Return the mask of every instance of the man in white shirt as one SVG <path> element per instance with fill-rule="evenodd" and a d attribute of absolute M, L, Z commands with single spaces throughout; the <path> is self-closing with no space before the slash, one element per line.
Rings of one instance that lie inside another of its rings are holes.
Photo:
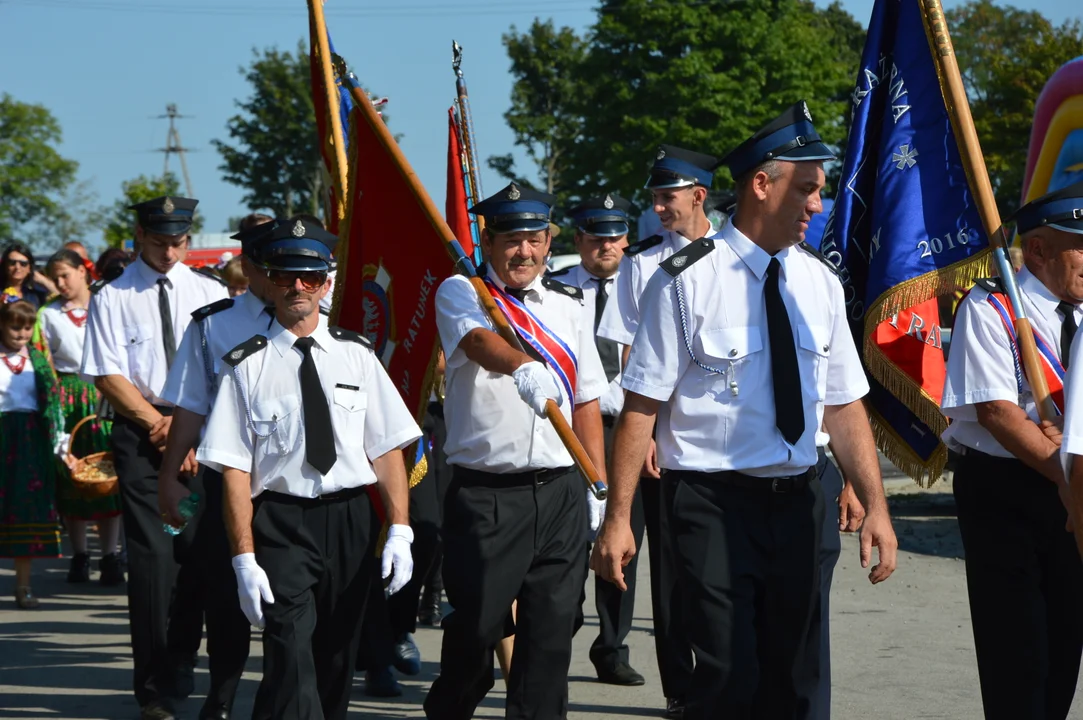
<path fill-rule="evenodd" d="M 622 568 L 636 551 L 629 523 L 631 502 L 657 417 L 657 449 L 686 610 L 684 620 L 697 660 L 683 716 L 689 720 L 722 717 L 806 718 L 811 709 L 798 701 L 817 680 L 817 670 L 803 655 L 810 619 L 819 594 L 819 548 L 825 502 L 816 473 L 818 431 L 823 426 L 834 441 L 836 456 L 867 511 L 862 539 L 862 565 L 867 565 L 871 545 L 879 546 L 881 561 L 869 578 L 879 583 L 893 572 L 897 545 L 884 498 L 874 440 L 861 399 L 868 388 L 846 319 L 842 288 L 836 275 L 819 259 L 798 248 L 810 217 L 819 211 L 827 148 L 820 142 L 803 103 L 796 104 L 732 152 L 726 160 L 739 188 L 736 214 L 714 239 L 699 239 L 661 264 L 641 300 L 642 315 L 621 385 L 628 391 L 614 441 L 612 479 L 607 516 L 591 559 L 597 571 L 623 585 Z"/>
<path fill-rule="evenodd" d="M 112 432 L 112 443 L 121 493 L 125 536 L 129 562 L 128 596 L 136 699 L 146 720 L 172 719 L 171 701 L 191 693 L 192 667 L 202 624 L 202 607 L 195 599 L 199 590 L 186 582 L 176 585 L 179 561 L 186 563 L 198 519 L 176 539 L 163 532 L 157 497 L 157 474 L 170 426 L 173 407 L 162 395 L 166 377 L 193 311 L 229 295 L 226 286 L 184 266 L 196 199 L 161 197 L 131 207 L 139 213 L 135 236 L 141 254 L 118 278 L 101 286 L 90 302 L 81 374 L 94 383 L 116 414 Z M 193 476 L 197 468 L 192 454 L 184 467 Z M 191 487 L 202 493 L 199 476 L 191 479 Z"/>
<path fill-rule="evenodd" d="M 488 289 L 522 339 L 523 350 L 515 349 L 496 333 L 470 280 L 457 275 L 443 282 L 436 294 L 437 322 L 446 359 L 445 450 L 454 475 L 445 502 L 443 580 L 453 612 L 444 619 L 441 670 L 425 701 L 426 716 L 446 720 L 468 720 L 493 684 L 493 648 L 504 636 L 515 634 L 513 659 L 507 682 L 507 717 L 560 718 L 566 716 L 573 627 L 585 578 L 584 546 L 588 525 L 584 482 L 544 412 L 548 399 L 557 402 L 597 469 L 604 475 L 604 446 L 598 401 L 607 384 L 590 326 L 584 319 L 581 290 L 542 276 L 550 243 L 549 218 L 554 197 L 512 184 L 470 209 L 487 220 L 481 244 L 490 262 L 481 274 Z M 518 600 L 518 613 L 512 630 L 510 607 Z"/>
<path fill-rule="evenodd" d="M 1079 308 L 1083 297 L 1083 223 L 1076 215 L 1083 215 L 1083 184 L 1038 198 L 1019 209 L 1014 218 L 1021 238 L 1025 266 L 1016 275 L 1020 297 L 1009 300 L 1000 279 L 980 280 L 957 309 L 941 407 L 951 422 L 943 438 L 949 447 L 961 454 L 952 482 L 966 564 L 968 592 L 982 698 L 986 718 L 1066 718 L 1073 702 L 1083 648 L 1083 567 L 1067 526 L 1067 490 L 1060 457 L 1061 435 L 1056 423 L 1040 423 L 1030 385 L 1021 365 L 1012 321 L 1019 302 L 1030 322 L 1050 390 L 1066 418 L 1064 450 L 1077 453 L 1078 407 L 1063 404 L 1061 378 L 1067 367 L 1069 400 L 1079 395 L 1072 381 L 1078 353 L 1069 364 L 1071 342 L 1083 314 Z"/>
<path fill-rule="evenodd" d="M 363 609 L 372 582 L 378 582 L 374 551 L 381 525 L 368 491 L 376 486 L 390 527 L 382 553 L 382 574 L 394 594 L 410 580 L 412 531 L 408 524 L 408 486 L 402 451 L 420 437 L 420 430 L 363 335 L 329 326 L 319 311 L 319 301 L 328 290 L 327 272 L 336 237 L 295 217 L 262 238 L 259 253 L 268 270 L 269 290 L 276 316 L 269 328 L 226 353 L 221 383 L 198 453 L 199 461 L 223 473 L 224 510 L 241 608 L 251 624 L 264 630 L 264 667 L 252 717 L 262 720 L 344 719 L 347 714 Z"/>

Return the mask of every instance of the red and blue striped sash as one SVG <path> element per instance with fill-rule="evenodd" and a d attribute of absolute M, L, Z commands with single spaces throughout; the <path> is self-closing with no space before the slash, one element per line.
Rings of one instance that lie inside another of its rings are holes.
<path fill-rule="evenodd" d="M 1064 378 L 1065 370 L 1055 351 L 1035 330 L 1033 334 L 1042 363 L 1042 369 L 1047 381 L 1051 396 L 1059 414 L 1063 415 L 1064 401 Z M 1008 297 L 1002 293 L 989 293 L 988 301 L 997 312 L 1007 331 L 1013 354 L 1017 384 L 1020 393 L 1022 393 L 1023 366 L 1014 327 L 1015 314 Z"/>
<path fill-rule="evenodd" d="M 577 385 L 577 358 L 567 344 L 548 328 L 518 300 L 503 292 L 486 277 L 485 283 L 499 308 L 519 335 L 541 356 L 563 385 L 569 401 L 574 405 L 575 389 Z"/>

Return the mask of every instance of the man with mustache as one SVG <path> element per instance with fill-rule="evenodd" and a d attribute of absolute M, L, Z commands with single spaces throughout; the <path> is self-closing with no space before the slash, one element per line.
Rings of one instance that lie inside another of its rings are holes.
<path fill-rule="evenodd" d="M 861 551 L 862 566 L 867 566 L 872 546 L 879 546 L 880 562 L 869 575 L 873 583 L 884 581 L 894 571 L 897 544 L 884 497 L 873 436 L 861 399 L 868 387 L 847 321 L 841 283 L 819 258 L 799 248 L 811 216 L 820 211 L 824 160 L 833 157 L 816 132 L 805 103 L 797 103 L 730 153 L 725 161 L 737 183 L 737 212 L 714 238 L 700 238 L 662 262 L 641 299 L 642 314 L 622 381 L 627 394 L 614 439 L 611 492 L 606 518 L 593 553 L 592 566 L 605 577 L 623 584 L 623 568 L 637 551 L 630 523 L 633 496 L 657 420 L 657 454 L 685 611 L 684 624 L 697 658 L 683 716 L 688 720 L 715 718 L 808 718 L 812 709 L 801 700 L 818 681 L 817 668 L 804 657 L 810 623 L 819 595 L 819 554 L 825 502 L 816 471 L 819 430 L 829 433 L 841 466 L 866 510 Z"/>
<path fill-rule="evenodd" d="M 603 477 L 605 462 L 599 399 L 607 384 L 590 325 L 584 317 L 582 290 L 542 276 L 551 242 L 549 220 L 554 197 L 512 184 L 469 210 L 486 218 L 481 244 L 488 263 L 479 271 L 494 298 L 521 338 L 523 351 L 512 347 L 497 334 L 471 283 L 459 275 L 443 281 L 436 295 L 437 322 L 446 356 L 445 449 L 453 474 L 445 503 L 443 577 L 452 612 L 445 619 L 440 673 L 425 701 L 426 716 L 443 720 L 467 720 L 493 685 L 493 647 L 504 637 L 515 634 L 513 660 L 507 680 L 506 717 L 546 719 L 566 717 L 573 628 L 585 579 L 584 546 L 588 529 L 584 482 L 544 412 L 548 400 L 556 402 Z M 518 613 L 513 625 L 510 614 L 513 601 L 518 601 Z"/>
<path fill-rule="evenodd" d="M 717 162 L 716 157 L 663 144 L 658 150 L 645 187 L 651 192 L 654 209 L 662 223 L 664 232 L 629 246 L 612 294 L 597 328 L 598 336 L 622 345 L 625 362 L 639 324 L 642 295 L 659 264 L 698 238 L 712 236 L 714 231 L 706 215 L 707 196 L 713 180 L 712 169 Z M 693 669 L 692 649 L 684 631 L 680 611 L 682 603 L 674 562 L 669 552 L 667 537 L 670 518 L 663 503 L 653 438 L 642 471 L 643 482 L 637 488 L 632 507 L 631 526 L 638 548 L 646 529 L 651 571 L 652 614 L 657 661 L 666 704 L 665 717 L 681 718 Z M 637 566 L 633 559 L 625 572 L 626 594 L 630 594 Z"/>

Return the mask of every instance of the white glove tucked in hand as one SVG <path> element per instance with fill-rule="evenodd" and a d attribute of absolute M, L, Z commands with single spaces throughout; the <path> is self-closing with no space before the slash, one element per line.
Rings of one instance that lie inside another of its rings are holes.
<path fill-rule="evenodd" d="M 382 553 L 382 578 L 386 581 L 390 576 L 391 580 L 387 588 L 388 594 L 394 594 L 403 588 L 410 580 L 412 576 L 413 566 L 411 547 L 414 537 L 412 529 L 407 525 L 394 524 L 390 526 Z"/>
<path fill-rule="evenodd" d="M 261 601 L 273 605 L 274 601 L 268 578 L 264 570 L 257 564 L 254 553 L 245 553 L 232 557 L 232 565 L 236 575 L 241 609 L 252 626 L 263 629 L 265 624 Z"/>
<path fill-rule="evenodd" d="M 563 402 L 563 397 L 555 378 L 546 365 L 536 360 L 519 366 L 512 374 L 518 393 L 525 403 L 531 406 L 539 417 L 545 417 L 545 408 L 547 400 L 552 399 L 560 406 Z"/>
<path fill-rule="evenodd" d="M 605 515 L 606 507 L 606 499 L 597 499 L 592 491 L 588 488 L 587 492 L 589 525 L 592 535 L 596 534 L 601 526 Z"/>

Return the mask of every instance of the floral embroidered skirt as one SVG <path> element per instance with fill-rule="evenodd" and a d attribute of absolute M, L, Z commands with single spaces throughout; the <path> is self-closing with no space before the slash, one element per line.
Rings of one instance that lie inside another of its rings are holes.
<path fill-rule="evenodd" d="M 120 499 L 118 495 L 89 499 L 82 496 L 76 489 L 66 468 L 62 468 L 59 473 L 57 488 L 58 509 L 61 515 L 81 520 L 93 520 L 116 516 L 121 513 Z M 69 433 L 80 420 L 95 413 L 99 400 L 99 393 L 93 385 L 80 379 L 77 374 L 59 374 L 60 401 L 65 421 L 65 432 Z M 93 453 L 110 450 L 111 422 L 94 419 L 79 429 L 73 448 L 74 456 L 80 458 Z"/>
<path fill-rule="evenodd" d="M 53 454 L 46 423 L 37 413 L 11 412 L 0 415 L 0 557 L 31 558 L 56 557 L 60 555 L 59 517 L 55 505 L 55 483 L 57 460 Z"/>

